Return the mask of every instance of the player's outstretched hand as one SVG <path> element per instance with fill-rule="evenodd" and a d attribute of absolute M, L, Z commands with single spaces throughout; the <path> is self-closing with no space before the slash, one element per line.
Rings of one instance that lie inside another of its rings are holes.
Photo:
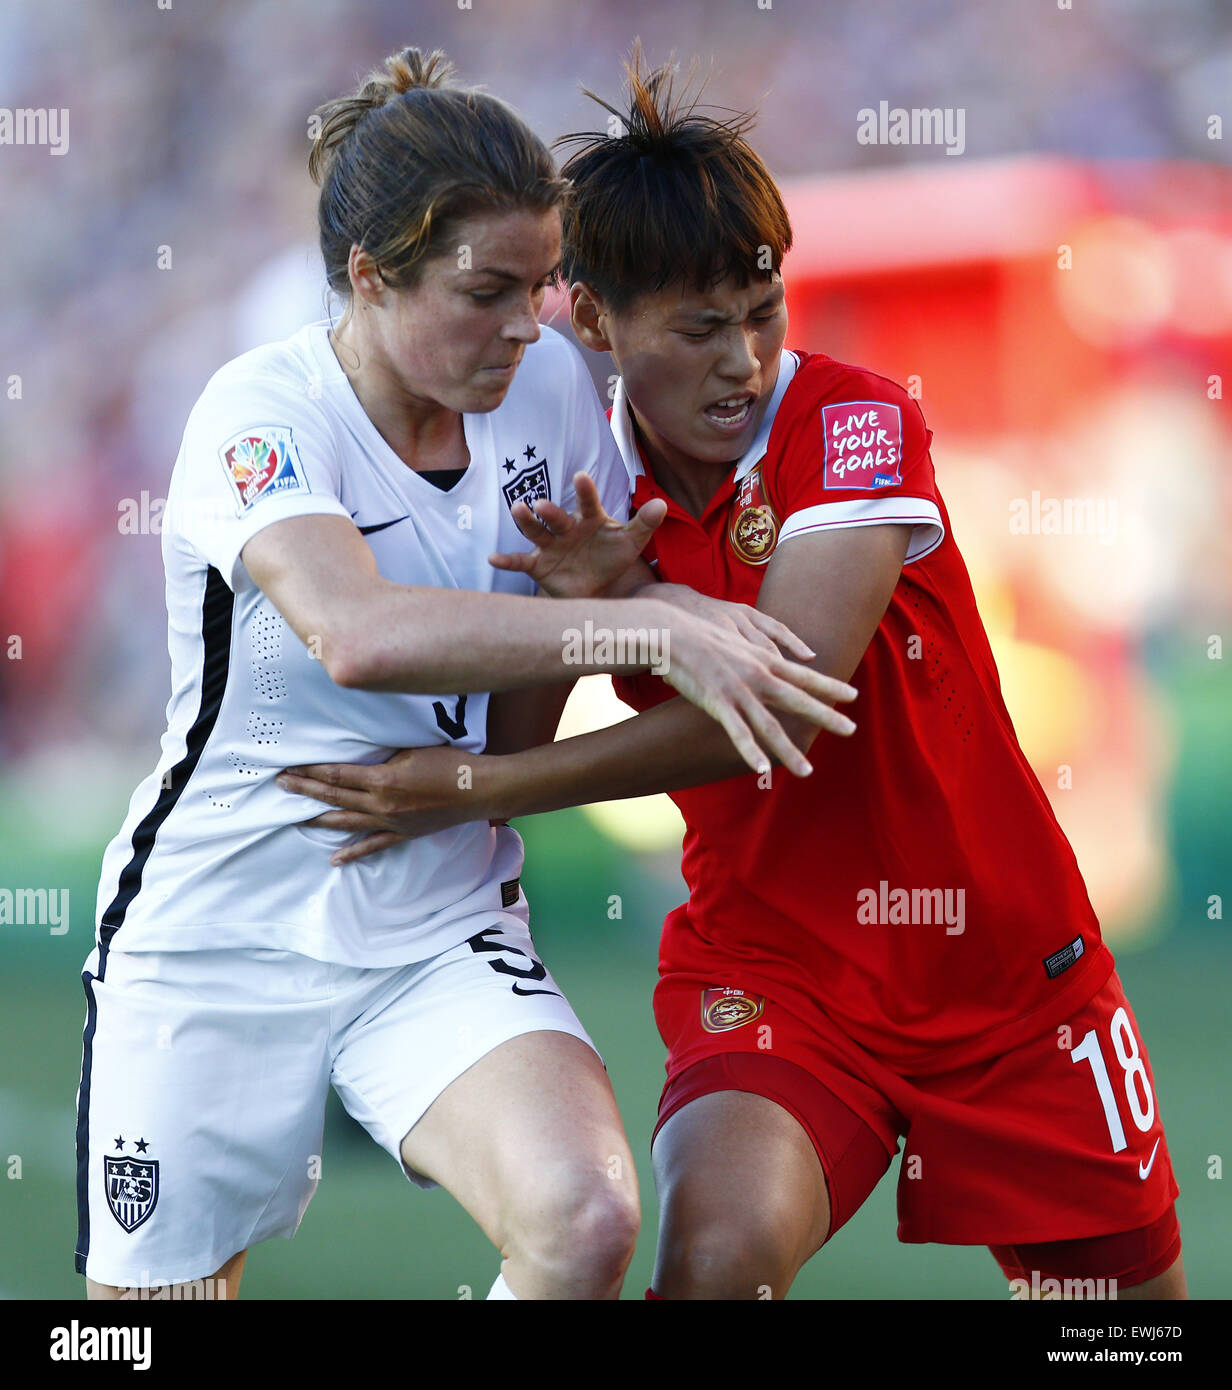
<path fill-rule="evenodd" d="M 701 593 L 687 586 L 671 583 L 659 583 L 640 590 L 640 595 L 666 602 L 736 633 L 765 650 L 774 653 L 780 650 L 799 661 L 811 661 L 816 655 L 787 625 L 756 608 L 746 604 L 719 599 Z"/>
<path fill-rule="evenodd" d="M 488 818 L 476 778 L 486 757 L 453 747 L 436 745 L 399 751 L 382 764 L 319 764 L 287 769 L 275 779 L 284 790 L 337 807 L 304 823 L 363 834 L 364 838 L 338 849 L 330 858 L 333 865 L 348 863 L 408 838 L 426 835 L 466 822 Z"/>
<path fill-rule="evenodd" d="M 550 596 L 560 598 L 590 597 L 601 593 L 632 566 L 667 512 L 666 503 L 659 498 L 647 503 L 625 524 L 614 519 L 604 510 L 597 487 L 589 475 L 581 471 L 573 476 L 579 511 L 572 514 L 548 500 L 537 500 L 532 507 L 523 501 L 515 504 L 510 511 L 522 534 L 536 546 L 534 551 L 490 555 L 489 562 L 494 568 L 528 574 Z"/>
<path fill-rule="evenodd" d="M 771 706 L 804 720 L 816 729 L 847 737 L 856 729 L 853 721 L 832 707 L 835 703 L 853 700 L 858 693 L 853 687 L 782 655 L 772 642 L 768 651 L 760 629 L 750 638 L 669 605 L 672 617 L 663 624 L 671 632 L 667 658 L 656 670 L 670 685 L 722 725 L 742 759 L 756 772 L 766 772 L 775 759 L 797 776 L 811 775 L 812 767 L 772 712 Z M 815 654 L 801 643 L 801 651 L 811 660 Z"/>

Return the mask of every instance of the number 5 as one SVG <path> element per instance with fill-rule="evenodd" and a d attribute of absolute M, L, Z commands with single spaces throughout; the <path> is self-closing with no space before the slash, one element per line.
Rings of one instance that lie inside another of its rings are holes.
<path fill-rule="evenodd" d="M 1125 1008 L 1120 1006 L 1113 1016 L 1110 1026 L 1111 1041 L 1118 1060 L 1123 1068 L 1125 1092 L 1132 1119 L 1140 1132 L 1148 1132 L 1154 1123 L 1154 1100 L 1144 1064 Z M 1114 1154 L 1126 1148 L 1127 1143 L 1103 1055 L 1094 1029 L 1087 1032 L 1071 1053 L 1071 1062 L 1089 1061 L 1098 1093 L 1103 1106 Z M 1140 1104 L 1136 1080 L 1141 1078 L 1142 1100 Z"/>

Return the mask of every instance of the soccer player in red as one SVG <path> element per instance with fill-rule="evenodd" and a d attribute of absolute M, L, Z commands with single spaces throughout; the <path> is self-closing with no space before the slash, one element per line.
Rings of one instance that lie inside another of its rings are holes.
<path fill-rule="evenodd" d="M 634 65 L 621 136 L 583 136 L 564 170 L 575 186 L 563 251 L 575 331 L 586 346 L 611 353 L 621 375 L 611 421 L 634 483 L 633 505 L 662 497 L 668 509 L 644 554 L 658 579 L 759 608 L 786 623 L 816 650 L 815 668 L 859 688 L 850 739 L 784 721 L 815 770 L 806 778 L 743 771 L 722 729 L 652 676 L 617 679 L 638 717 L 602 731 L 513 755 L 473 759 L 471 790 L 458 792 L 456 766 L 436 749 L 401 753 L 383 769 L 315 769 L 301 788 L 340 808 L 325 823 L 378 833 L 344 858 L 464 817 L 508 818 L 590 801 L 670 791 L 686 821 L 683 867 L 690 898 L 665 921 L 654 1012 L 669 1055 L 652 1155 L 662 1218 L 652 1298 L 782 1298 L 800 1268 L 858 1209 L 904 1142 L 898 1196 L 900 1241 L 988 1245 L 1019 1296 L 1185 1297 L 1174 1179 L 1147 1053 L 1069 845 L 1018 744 L 929 453 L 930 433 L 917 403 L 893 381 L 818 353 L 788 352 L 781 263 L 792 233 L 774 181 L 734 123 L 673 100 L 666 69 L 643 78 Z M 614 579 L 595 562 L 595 533 L 614 529 L 584 483 L 577 517 L 540 503 L 522 528 L 540 542 L 535 556 L 502 558 L 562 596 Z M 649 579 L 639 561 L 607 590 L 621 594 Z"/>

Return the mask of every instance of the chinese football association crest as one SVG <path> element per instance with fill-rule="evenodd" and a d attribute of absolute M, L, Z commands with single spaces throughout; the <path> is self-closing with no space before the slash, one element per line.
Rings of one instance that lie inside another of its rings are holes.
<path fill-rule="evenodd" d="M 765 997 L 750 995 L 740 989 L 728 986 L 703 989 L 701 999 L 701 1023 L 705 1031 L 713 1033 L 728 1031 L 753 1021 L 762 1015 L 765 1005 Z"/>
<path fill-rule="evenodd" d="M 744 479 L 732 510 L 732 519 L 729 529 L 729 542 L 736 556 L 748 565 L 761 566 L 769 562 L 779 535 L 779 519 L 765 496 L 761 481 L 761 470 L 758 466 Z"/>

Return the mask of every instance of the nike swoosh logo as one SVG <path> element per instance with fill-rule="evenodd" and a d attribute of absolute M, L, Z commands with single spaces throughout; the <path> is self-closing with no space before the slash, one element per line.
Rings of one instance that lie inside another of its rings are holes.
<path fill-rule="evenodd" d="M 558 991 L 542 989 L 527 989 L 516 983 L 514 983 L 511 988 L 515 994 L 524 996 L 531 995 L 555 995 L 558 997 L 562 997 Z"/>
<path fill-rule="evenodd" d="M 362 526 L 358 528 L 362 535 L 368 535 L 383 530 L 409 518 L 409 514 L 406 516 L 366 527 Z"/>
<path fill-rule="evenodd" d="M 1145 1180 L 1149 1175 L 1151 1171 L 1160 1141 L 1161 1140 L 1157 1138 L 1148 1161 L 1144 1164 L 1140 1161 L 1138 1169 L 1139 1176 L 1141 1180 Z"/>

